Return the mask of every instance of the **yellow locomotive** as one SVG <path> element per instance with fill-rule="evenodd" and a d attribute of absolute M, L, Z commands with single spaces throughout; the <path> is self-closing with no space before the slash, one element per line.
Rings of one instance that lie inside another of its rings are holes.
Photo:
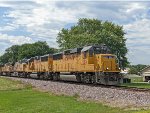
<path fill-rule="evenodd" d="M 9 63 L 4 64 L 6 65 L 1 65 L 0 68 L 1 73 L 0 71 L 0 73 L 1 75 L 5 75 L 9 76 L 14 72 L 13 65 Z"/>
<path fill-rule="evenodd" d="M 110 51 L 109 50 L 105 45 L 101 45 L 99 46 L 89 46 L 81 48 L 76 48 L 71 50 L 67 50 L 62 53 L 54 54 L 53 57 L 53 72 L 56 74 L 53 76 L 59 76 L 56 78 L 59 78 L 61 72 L 69 72 L 75 74 L 76 78 L 78 82 L 92 83 L 96 83 L 110 85 L 115 85 L 120 83 L 121 78 L 120 74 L 120 70 L 118 60 L 116 56 L 112 54 L 109 54 Z"/>
<path fill-rule="evenodd" d="M 0 71 L 5 73 L 6 72 L 8 73 L 13 70 L 15 73 L 19 73 L 19 75 L 22 75 L 26 77 L 32 73 L 37 73 L 38 78 L 41 78 L 55 80 L 60 80 L 60 77 L 61 73 L 68 73 L 73 74 L 75 75 L 78 82 L 91 83 L 95 83 L 109 85 L 116 85 L 120 83 L 121 81 L 121 77 L 120 73 L 119 62 L 116 56 L 112 54 L 110 54 L 110 51 L 107 46 L 103 45 L 95 45 L 93 46 L 88 46 L 80 48 L 69 49 L 62 52 L 51 55 L 51 54 L 40 56 L 33 57 L 27 60 L 20 62 L 15 63 L 14 67 L 10 66 L 12 68 L 8 68 L 8 66 L 1 67 Z M 6 68 L 10 70 L 8 70 L 4 69 Z"/>
<path fill-rule="evenodd" d="M 14 67 L 14 73 L 13 74 L 18 76 L 21 77 L 19 76 L 27 77 L 27 72 L 26 74 L 27 69 L 26 71 L 27 67 L 27 61 L 28 60 L 25 59 L 21 60 L 15 63 L 13 69 Z"/>
<path fill-rule="evenodd" d="M 51 54 L 46 55 L 42 56 L 37 59 L 36 57 L 34 61 L 35 70 L 37 73 L 38 78 L 42 78 L 41 77 L 44 79 L 52 79 L 52 75 L 51 77 L 52 73 L 53 63 L 53 58 Z"/>

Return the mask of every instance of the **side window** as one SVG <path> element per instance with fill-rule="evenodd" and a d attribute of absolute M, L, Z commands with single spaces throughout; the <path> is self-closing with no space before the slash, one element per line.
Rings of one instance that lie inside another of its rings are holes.
<path fill-rule="evenodd" d="M 86 52 L 83 52 L 83 58 L 86 59 Z"/>
<path fill-rule="evenodd" d="M 93 51 L 91 49 L 89 52 L 89 57 L 93 57 Z"/>

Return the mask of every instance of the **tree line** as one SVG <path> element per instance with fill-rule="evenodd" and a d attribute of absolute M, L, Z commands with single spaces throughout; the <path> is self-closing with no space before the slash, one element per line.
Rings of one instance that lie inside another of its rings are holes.
<path fill-rule="evenodd" d="M 130 65 L 128 66 L 130 70 L 129 69 L 129 74 L 135 74 L 139 75 L 142 69 L 146 68 L 148 65 L 145 65 L 140 64 L 136 65 Z"/>
<path fill-rule="evenodd" d="M 51 54 L 49 53 L 53 54 L 56 50 L 57 52 L 57 49 L 51 48 L 50 48 L 47 43 L 42 41 L 39 41 L 31 44 L 15 45 L 14 45 L 6 49 L 4 54 L 1 56 L 0 57 L 0 63 L 3 64 L 10 62 L 8 63 L 14 63 L 18 61 L 26 58 L 26 59 L 36 56 L 41 56 L 47 54 Z"/>
<path fill-rule="evenodd" d="M 105 44 L 110 48 L 111 52 L 117 56 L 120 61 L 123 61 L 123 66 L 127 66 L 128 62 L 126 55 L 128 51 L 127 47 L 126 46 L 126 38 L 124 37 L 125 33 L 122 26 L 116 24 L 108 21 L 102 21 L 97 19 L 93 19 L 84 18 L 80 19 L 79 20 L 75 25 L 68 29 L 64 28 L 59 32 L 57 38 L 57 42 L 59 46 L 59 50 L 72 49 L 70 48 L 82 47 L 86 45 L 94 45 Z M 42 42 L 40 41 L 32 44 L 14 45 L 6 50 L 4 54 L 0 57 L 0 62 L 3 63 L 11 62 L 15 62 L 24 58 L 30 58 L 30 57 L 42 55 L 50 53 L 54 53 L 56 49 L 52 48 L 49 47 L 46 42 Z"/>

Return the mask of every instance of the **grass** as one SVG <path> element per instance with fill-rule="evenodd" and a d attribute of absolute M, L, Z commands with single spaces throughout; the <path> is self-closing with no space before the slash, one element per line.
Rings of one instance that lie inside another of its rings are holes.
<path fill-rule="evenodd" d="M 0 95 L 0 113 L 138 113 L 150 113 L 150 111 L 149 110 L 135 111 L 124 110 L 119 108 L 114 108 L 110 107 L 100 104 L 92 102 L 85 102 L 77 101 L 78 95 L 74 97 L 63 96 L 59 96 L 47 93 L 41 92 L 34 90 L 30 87 L 30 88 L 21 84 L 20 82 L 17 82 L 2 78 L 0 78 L 0 88 L 1 86 Z"/>
<path fill-rule="evenodd" d="M 143 77 L 131 77 L 130 76 L 131 82 L 135 83 L 133 82 L 143 82 Z"/>
<path fill-rule="evenodd" d="M 142 88 L 148 88 L 149 89 L 150 88 L 150 84 L 146 83 L 125 83 L 121 85 L 124 86 L 131 87 Z"/>
<path fill-rule="evenodd" d="M 0 91 L 3 90 L 14 90 L 21 89 L 27 87 L 25 85 L 17 81 L 15 82 L 6 78 L 2 78 L 1 76 L 0 81 Z"/>
<path fill-rule="evenodd" d="M 77 101 L 76 99 L 72 97 L 60 96 L 51 95 L 46 93 L 39 92 L 30 90 L 22 90 L 17 91 L 10 91 L 0 92 L 0 98 L 1 102 L 0 107 L 0 112 L 3 113 L 118 113 L 122 112 L 124 113 L 127 111 L 122 111 L 121 109 L 117 109 L 108 107 L 101 104 L 91 103 Z"/>
<path fill-rule="evenodd" d="M 131 79 L 131 83 L 125 83 L 120 85 L 125 86 L 132 87 L 143 88 L 150 88 L 150 84 L 146 83 L 148 82 L 143 82 L 143 77 L 128 77 Z"/>

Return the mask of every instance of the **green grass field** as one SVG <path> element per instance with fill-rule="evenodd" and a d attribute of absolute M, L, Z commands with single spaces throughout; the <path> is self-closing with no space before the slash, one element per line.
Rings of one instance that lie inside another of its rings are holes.
<path fill-rule="evenodd" d="M 148 82 L 143 82 L 143 77 L 128 77 L 131 79 L 131 83 L 125 83 L 120 85 L 125 86 L 132 87 L 143 88 L 150 88 L 150 84 L 146 83 Z"/>
<path fill-rule="evenodd" d="M 25 88 L 26 86 L 18 82 L 15 82 L 5 78 L 0 78 L 0 91 L 3 90 L 13 90 Z"/>
<path fill-rule="evenodd" d="M 131 78 L 131 82 L 143 82 L 143 77 L 129 77 Z"/>
<path fill-rule="evenodd" d="M 122 86 L 134 87 L 139 88 L 146 88 L 150 89 L 150 84 L 146 83 L 124 83 L 126 84 L 122 84 Z"/>
<path fill-rule="evenodd" d="M 144 111 L 129 111 L 118 108 L 113 108 L 100 104 L 88 102 L 83 102 L 79 101 L 74 97 L 63 96 L 59 96 L 47 93 L 37 91 L 33 89 L 27 85 L 24 85 L 19 82 L 12 81 L 4 78 L 0 78 L 0 113 L 150 113 L 150 110 Z"/>

